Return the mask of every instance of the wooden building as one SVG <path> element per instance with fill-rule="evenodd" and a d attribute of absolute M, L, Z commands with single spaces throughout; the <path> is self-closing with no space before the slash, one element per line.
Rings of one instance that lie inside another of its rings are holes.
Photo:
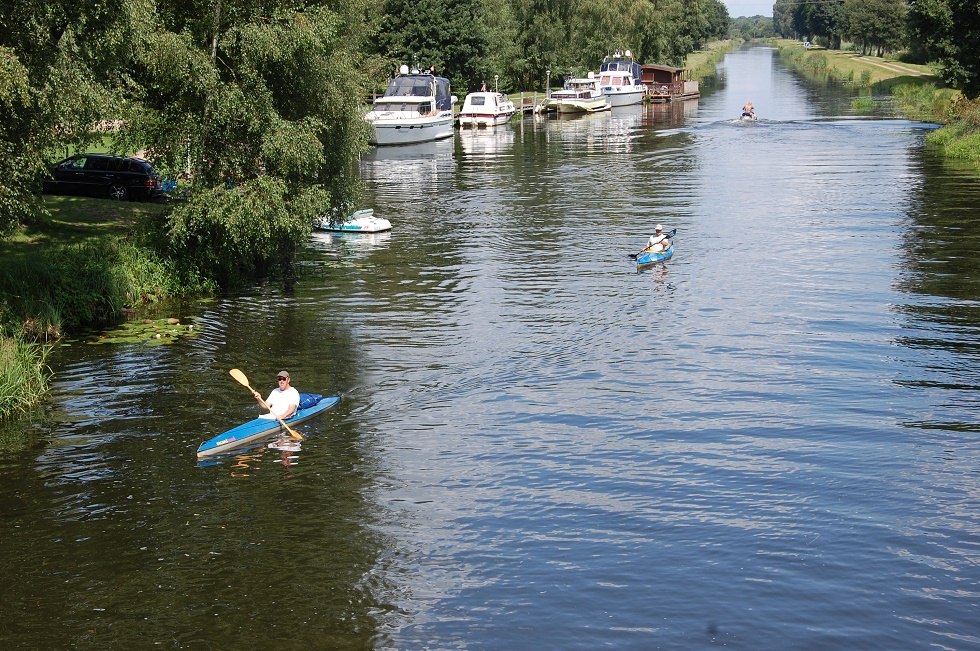
<path fill-rule="evenodd" d="M 666 65 L 652 64 L 642 64 L 641 69 L 642 82 L 647 88 L 646 100 L 652 102 L 667 102 L 680 99 L 690 99 L 699 97 L 699 82 L 695 80 L 685 80 L 684 75 L 685 69 Z"/>

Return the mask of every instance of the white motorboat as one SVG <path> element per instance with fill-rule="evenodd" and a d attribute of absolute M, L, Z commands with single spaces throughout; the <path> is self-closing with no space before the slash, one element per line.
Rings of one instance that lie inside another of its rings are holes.
<path fill-rule="evenodd" d="M 507 123 L 516 112 L 516 106 L 503 93 L 482 91 L 470 93 L 465 97 L 463 105 L 458 117 L 459 127 L 487 127 Z"/>
<path fill-rule="evenodd" d="M 630 50 L 626 50 L 606 57 L 601 65 L 598 86 L 613 107 L 638 104 L 642 102 L 646 92 L 646 88 L 641 81 L 641 67 L 634 59 Z"/>
<path fill-rule="evenodd" d="M 374 216 L 373 209 L 367 208 L 355 212 L 346 218 L 339 220 L 324 217 L 317 226 L 317 230 L 331 232 L 354 233 L 378 233 L 391 230 L 392 226 L 389 220 Z"/>
<path fill-rule="evenodd" d="M 546 110 L 551 110 L 552 105 L 558 113 L 588 113 L 602 111 L 610 109 L 611 105 L 606 97 L 598 87 L 598 80 L 591 71 L 587 78 L 572 78 L 567 80 L 563 89 L 553 92 L 546 105 Z"/>
<path fill-rule="evenodd" d="M 398 76 L 391 80 L 383 97 L 375 99 L 372 108 L 365 116 L 365 120 L 374 126 L 374 133 L 370 141 L 374 145 L 391 145 L 427 142 L 452 137 L 454 133 L 452 106 L 458 99 L 450 94 L 450 83 L 448 79 L 416 70 L 409 72 L 408 66 L 402 65 Z"/>

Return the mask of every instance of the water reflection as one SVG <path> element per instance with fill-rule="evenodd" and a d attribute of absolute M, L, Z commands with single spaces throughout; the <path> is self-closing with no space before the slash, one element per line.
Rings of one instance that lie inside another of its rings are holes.
<path fill-rule="evenodd" d="M 383 184 L 393 191 L 412 192 L 418 195 L 430 195 L 437 191 L 440 176 L 451 175 L 453 167 L 453 152 L 455 144 L 455 138 L 431 142 L 397 146 L 376 147 L 361 157 L 360 164 L 361 178 L 368 182 Z"/>

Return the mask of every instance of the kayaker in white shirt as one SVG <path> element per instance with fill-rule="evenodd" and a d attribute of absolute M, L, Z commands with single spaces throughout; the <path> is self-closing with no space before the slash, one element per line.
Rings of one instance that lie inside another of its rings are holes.
<path fill-rule="evenodd" d="M 655 234 L 651 235 L 645 250 L 652 252 L 657 252 L 666 250 L 671 245 L 667 237 L 663 232 L 663 227 L 661 224 L 657 224 L 655 228 Z"/>
<path fill-rule="evenodd" d="M 266 401 L 271 411 L 258 417 L 260 418 L 275 419 L 287 419 L 295 414 L 300 400 L 299 392 L 290 385 L 291 380 L 288 371 L 280 371 L 277 375 L 277 388 L 272 391 Z M 261 395 L 255 390 L 252 394 L 261 406 Z"/>

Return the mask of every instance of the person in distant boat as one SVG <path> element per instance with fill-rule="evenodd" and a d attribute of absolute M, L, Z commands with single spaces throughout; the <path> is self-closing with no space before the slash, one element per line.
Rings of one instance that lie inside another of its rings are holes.
<path fill-rule="evenodd" d="M 652 252 L 657 252 L 666 250 L 670 245 L 670 243 L 663 231 L 663 227 L 661 224 L 657 224 L 655 228 L 655 234 L 651 235 L 645 250 Z"/>
<path fill-rule="evenodd" d="M 484 80 L 481 85 L 480 90 L 482 92 L 486 92 L 487 90 L 486 82 Z"/>
<path fill-rule="evenodd" d="M 291 379 L 288 371 L 280 371 L 276 376 L 277 388 L 273 389 L 266 401 L 270 409 L 270 413 L 259 415 L 260 418 L 274 419 L 278 418 L 287 419 L 295 414 L 300 400 L 299 392 L 291 386 Z M 261 395 L 256 391 L 252 392 L 257 402 L 261 405 Z"/>
<path fill-rule="evenodd" d="M 742 112 L 741 117 L 747 117 L 754 120 L 756 116 L 753 104 L 750 100 L 742 108 Z"/>

